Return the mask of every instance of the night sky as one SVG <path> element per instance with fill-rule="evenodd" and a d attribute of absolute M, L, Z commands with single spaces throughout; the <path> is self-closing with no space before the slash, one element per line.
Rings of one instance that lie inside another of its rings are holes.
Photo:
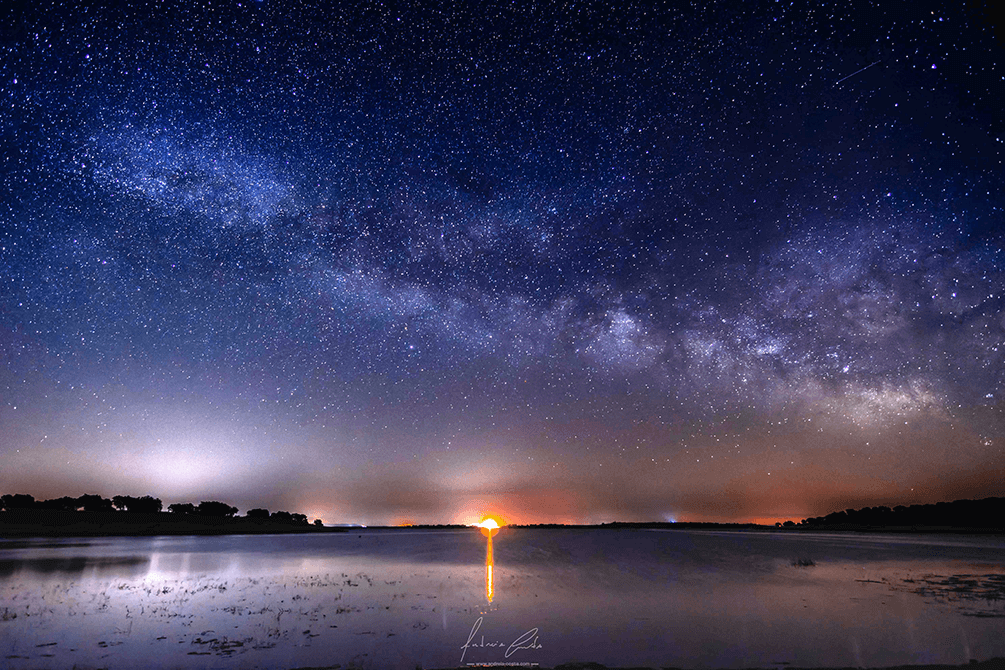
<path fill-rule="evenodd" d="M 0 492 L 35 495 L 155 495 L 167 503 L 209 500 L 306 513 L 330 523 L 469 523 L 490 512 L 516 523 L 631 520 L 730 521 L 797 519 L 852 507 L 1005 495 L 1005 35 L 986 2 L 673 2 L 468 2 L 358 3 L 340 9 L 283 2 L 197 2 L 116 3 L 115 9 L 0 2 Z"/>

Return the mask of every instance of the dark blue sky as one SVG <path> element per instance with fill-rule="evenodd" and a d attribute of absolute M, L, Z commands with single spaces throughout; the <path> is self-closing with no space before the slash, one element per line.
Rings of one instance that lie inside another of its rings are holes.
<path fill-rule="evenodd" d="M 876 2 L 626 3 L 355 3 L 346 8 L 265 2 L 117 3 L 114 9 L 4 5 L 0 31 L 0 356 L 0 489 L 44 498 L 85 493 L 157 495 L 167 503 L 219 498 L 241 507 L 292 508 L 332 522 L 468 521 L 488 511 L 516 521 L 799 518 L 852 506 L 1003 494 L 1005 310 L 1003 35 L 983 3 Z"/>

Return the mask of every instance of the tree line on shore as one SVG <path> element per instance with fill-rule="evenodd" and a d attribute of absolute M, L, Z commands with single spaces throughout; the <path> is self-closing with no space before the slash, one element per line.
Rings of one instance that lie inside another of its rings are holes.
<path fill-rule="evenodd" d="M 1005 497 L 990 497 L 977 500 L 962 500 L 905 506 L 899 505 L 892 508 L 884 506 L 868 507 L 833 512 L 824 516 L 807 518 L 797 524 L 791 521 L 776 525 L 786 528 L 870 527 L 944 527 L 967 528 L 1002 528 L 1005 523 Z"/>
<path fill-rule="evenodd" d="M 4 512 L 22 509 L 47 510 L 74 512 L 109 512 L 159 514 L 165 509 L 162 500 L 148 495 L 140 497 L 117 495 L 109 499 L 96 494 L 86 494 L 75 498 L 67 496 L 46 500 L 36 500 L 31 494 L 5 494 L 0 497 L 0 506 Z M 197 505 L 193 503 L 174 503 L 167 506 L 167 510 L 172 514 L 182 516 L 235 518 L 238 512 L 238 508 L 219 501 L 202 501 Z M 247 511 L 246 518 L 262 522 L 274 522 L 297 525 L 309 525 L 307 515 L 280 511 L 270 512 L 262 507 Z M 313 524 L 320 527 L 322 522 L 318 518 Z"/>

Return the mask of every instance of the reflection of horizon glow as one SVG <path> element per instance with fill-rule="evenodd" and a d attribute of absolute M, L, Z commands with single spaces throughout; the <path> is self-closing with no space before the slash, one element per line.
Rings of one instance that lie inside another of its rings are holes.
<path fill-rule="evenodd" d="M 493 603 L 494 593 L 493 564 L 487 562 L 486 569 L 486 596 L 489 604 Z M 489 540 L 489 544 L 491 547 L 491 537 Z"/>
<path fill-rule="evenodd" d="M 493 574 L 494 564 L 494 558 L 492 536 L 493 534 L 490 528 L 487 533 L 485 527 L 482 532 L 486 532 L 487 540 L 486 565 L 486 594 L 487 602 L 491 604 L 494 597 L 494 578 Z"/>
<path fill-rule="evenodd" d="M 487 537 L 485 590 L 487 602 L 492 604 L 494 596 L 494 578 L 493 571 L 494 567 L 493 536 L 499 532 L 500 526 L 496 519 L 490 517 L 486 517 L 479 523 L 475 525 L 481 529 L 482 534 Z"/>

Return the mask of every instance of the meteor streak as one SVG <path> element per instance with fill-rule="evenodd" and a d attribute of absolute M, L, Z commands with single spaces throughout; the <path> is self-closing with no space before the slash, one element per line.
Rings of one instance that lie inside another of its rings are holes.
<path fill-rule="evenodd" d="M 835 86 L 852 77 L 868 69 L 881 62 L 882 61 L 876 61 L 840 79 L 834 84 Z"/>

